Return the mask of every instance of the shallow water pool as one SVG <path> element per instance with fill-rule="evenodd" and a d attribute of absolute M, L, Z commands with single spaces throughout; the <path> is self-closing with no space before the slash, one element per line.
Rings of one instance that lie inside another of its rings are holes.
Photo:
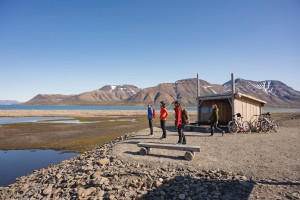
<path fill-rule="evenodd" d="M 52 164 L 56 164 L 64 160 L 77 156 L 77 154 L 68 152 L 51 150 L 14 150 L 4 151 L 0 150 L 0 187 L 7 186 L 10 184 L 14 183 L 16 178 L 27 175 L 31 173 L 35 170 L 42 169 L 40 168 L 46 167 Z"/>

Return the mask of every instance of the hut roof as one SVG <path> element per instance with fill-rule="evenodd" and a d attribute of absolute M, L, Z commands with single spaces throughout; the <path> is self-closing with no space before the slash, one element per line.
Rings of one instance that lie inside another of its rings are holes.
<path fill-rule="evenodd" d="M 226 99 L 231 98 L 231 94 L 229 93 L 224 93 L 226 94 L 221 94 L 209 95 L 199 96 L 198 100 L 213 100 Z M 267 102 L 251 96 L 237 92 L 236 94 L 235 92 L 235 97 L 244 97 L 261 103 L 266 104 Z"/>

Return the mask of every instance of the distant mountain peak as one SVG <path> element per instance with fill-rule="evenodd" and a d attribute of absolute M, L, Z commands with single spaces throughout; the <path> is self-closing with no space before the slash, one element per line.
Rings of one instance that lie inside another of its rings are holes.
<path fill-rule="evenodd" d="M 117 94 L 118 93 L 122 93 L 129 97 L 130 96 L 135 94 L 139 91 L 142 90 L 137 87 L 133 85 L 128 85 L 124 84 L 126 85 L 106 85 L 99 89 L 99 91 L 102 91 L 108 93 L 113 93 Z"/>
<path fill-rule="evenodd" d="M 287 107 L 293 106 L 295 107 L 300 106 L 300 92 L 295 90 L 283 83 L 277 80 L 254 81 L 242 79 L 240 79 L 239 78 L 235 80 L 235 85 L 236 91 L 253 96 L 254 97 L 261 99 L 267 102 L 267 105 L 271 105 L 274 106 L 279 105 L 283 106 L 284 105 Z M 224 91 L 231 91 L 231 81 L 229 81 L 223 84 L 224 88 Z"/>
<path fill-rule="evenodd" d="M 190 78 L 188 79 L 178 80 L 172 83 L 161 83 L 155 86 L 141 89 L 133 85 L 106 85 L 96 90 L 76 95 L 53 95 L 39 94 L 25 104 L 44 105 L 146 105 L 150 103 L 158 105 L 160 101 L 165 101 L 168 106 L 176 99 L 179 99 L 183 106 L 195 106 L 196 104 L 197 90 L 197 78 Z M 300 92 L 295 90 L 281 82 L 276 80 L 254 81 L 239 78 L 235 78 L 235 83 L 236 91 L 244 94 L 249 95 L 267 102 L 267 106 L 296 107 L 300 107 Z M 200 96 L 219 94 L 226 94 L 231 92 L 231 81 L 228 81 L 222 85 L 216 84 L 212 84 L 204 80 L 199 79 L 199 88 Z"/>
<path fill-rule="evenodd" d="M 21 103 L 15 100 L 0 100 L 0 105 L 14 105 L 19 104 Z"/>

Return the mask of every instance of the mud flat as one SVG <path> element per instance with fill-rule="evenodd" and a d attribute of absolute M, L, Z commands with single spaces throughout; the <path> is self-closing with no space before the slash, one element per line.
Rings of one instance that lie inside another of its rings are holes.
<path fill-rule="evenodd" d="M 76 120 L 83 123 L 65 123 L 65 120 L 59 121 L 60 120 L 51 121 L 47 121 L 39 123 L 26 123 L 6 124 L 0 125 L 0 150 L 11 150 L 34 149 L 49 149 L 66 150 L 78 152 L 82 152 L 93 149 L 98 146 L 128 133 L 143 129 L 147 126 L 147 122 L 144 116 L 136 115 L 128 116 L 125 115 L 121 116 L 79 117 L 71 116 Z"/>
<path fill-rule="evenodd" d="M 146 128 L 148 126 L 148 122 L 146 118 L 147 111 L 133 110 L 112 110 L 108 111 L 98 110 L 20 110 L 0 110 L 0 117 L 71 117 L 81 122 L 89 122 L 87 123 L 72 124 L 70 123 L 26 123 L 0 125 L 0 150 L 34 149 L 59 149 L 81 152 L 92 149 L 99 145 L 112 140 L 120 136 Z M 154 119 L 154 125 L 159 126 L 159 119 Z M 170 111 L 170 118 L 174 116 L 173 111 Z M 192 117 L 195 112 L 191 112 Z"/>
<path fill-rule="evenodd" d="M 0 117 L 15 117 L 36 116 L 45 116 L 43 117 L 49 116 L 53 116 L 57 117 L 61 116 L 76 117 L 89 117 L 110 116 L 125 116 L 142 115 L 146 115 L 146 111 L 136 110 L 0 110 Z"/>

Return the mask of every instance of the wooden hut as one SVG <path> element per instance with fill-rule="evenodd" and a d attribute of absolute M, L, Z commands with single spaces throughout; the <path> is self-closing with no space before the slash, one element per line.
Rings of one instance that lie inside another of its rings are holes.
<path fill-rule="evenodd" d="M 243 116 L 243 120 L 249 121 L 253 115 L 257 115 L 261 114 L 261 109 L 266 102 L 244 94 L 240 93 L 236 93 L 233 95 L 229 94 L 225 94 L 206 96 L 202 96 L 198 97 L 198 125 L 208 124 L 208 122 L 211 112 L 211 108 L 214 103 L 218 106 L 220 119 L 219 120 L 219 124 L 226 125 L 232 120 L 234 114 L 239 113 Z"/>
<path fill-rule="evenodd" d="M 230 121 L 234 118 L 235 114 L 239 113 L 243 116 L 243 121 L 250 121 L 253 115 L 261 115 L 261 109 L 266 103 L 265 101 L 246 95 L 241 93 L 235 92 L 235 84 L 234 78 L 232 73 L 231 75 L 232 85 L 232 89 L 231 93 L 227 94 L 223 94 L 204 96 L 198 96 L 197 101 L 198 106 L 197 107 L 198 115 L 196 124 L 200 125 L 209 124 L 208 122 L 211 112 L 211 108 L 214 103 L 218 106 L 220 119 L 219 120 L 219 124 L 223 125 L 227 125 L 229 121 Z"/>

